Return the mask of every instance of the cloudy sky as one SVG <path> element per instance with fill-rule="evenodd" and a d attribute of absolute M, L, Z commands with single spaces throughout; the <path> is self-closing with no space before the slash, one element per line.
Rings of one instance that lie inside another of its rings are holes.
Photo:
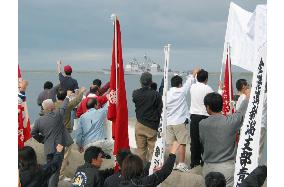
<path fill-rule="evenodd" d="M 46 1 L 32 0 L 17 1 L 19 2 L 19 62 L 23 70 L 54 70 L 57 59 L 62 59 L 65 64 L 71 64 L 75 70 L 100 70 L 104 68 L 110 68 L 112 47 L 113 27 L 110 17 L 111 13 L 116 13 L 121 21 L 121 25 L 123 44 L 123 51 L 124 65 L 134 57 L 142 60 L 144 53 L 158 63 L 162 65 L 164 61 L 163 46 L 168 43 L 172 44 L 170 58 L 170 68 L 178 70 L 188 70 L 197 66 L 202 67 L 211 71 L 219 71 L 221 64 L 225 31 L 230 1 L 226 0 L 205 0 L 201 1 L 193 0 L 119 0 L 86 0 L 82 1 L 70 0 L 50 0 Z M 248 11 L 253 11 L 257 4 L 266 4 L 266 0 L 235 0 L 234 2 Z"/>

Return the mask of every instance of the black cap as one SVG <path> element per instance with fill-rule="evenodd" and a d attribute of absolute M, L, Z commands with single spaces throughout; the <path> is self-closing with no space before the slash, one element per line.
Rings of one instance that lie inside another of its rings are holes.
<path fill-rule="evenodd" d="M 101 157 L 105 159 L 111 159 L 111 156 L 103 152 L 101 148 L 99 147 L 93 146 L 89 146 L 91 147 L 87 148 L 84 154 L 84 158 L 85 162 L 91 163 L 91 161 L 94 157 L 96 159 L 99 155 L 100 153 L 101 155 Z"/>
<path fill-rule="evenodd" d="M 101 150 L 102 158 L 107 159 L 111 159 L 111 156 L 108 154 L 102 151 Z"/>

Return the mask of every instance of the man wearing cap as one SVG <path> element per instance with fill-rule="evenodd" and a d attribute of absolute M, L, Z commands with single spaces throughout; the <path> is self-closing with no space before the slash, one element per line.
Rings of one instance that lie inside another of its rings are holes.
<path fill-rule="evenodd" d="M 64 66 L 65 77 L 61 72 L 61 64 L 62 64 L 61 60 L 57 62 L 57 69 L 59 76 L 60 85 L 63 90 L 70 90 L 74 92 L 74 90 L 79 89 L 77 80 L 71 77 L 72 71 L 72 67 L 69 65 Z"/>
<path fill-rule="evenodd" d="M 105 179 L 110 176 L 114 173 L 114 169 L 99 170 L 102 164 L 103 160 L 102 158 L 104 158 L 109 159 L 100 147 L 92 146 L 85 151 L 84 155 L 84 159 L 85 163 L 77 168 L 75 175 L 73 180 L 72 187 L 84 187 L 82 186 L 88 187 L 99 186 L 103 186 L 104 182 Z"/>
<path fill-rule="evenodd" d="M 137 155 L 139 155 L 144 162 L 150 161 L 152 157 L 153 152 L 156 140 L 157 132 L 160 120 L 162 109 L 162 99 L 157 91 L 151 89 L 152 75 L 148 72 L 144 72 L 140 78 L 141 88 L 133 91 L 133 101 L 135 104 L 135 110 L 136 114 L 137 122 L 135 126 L 135 136 L 137 147 Z"/>

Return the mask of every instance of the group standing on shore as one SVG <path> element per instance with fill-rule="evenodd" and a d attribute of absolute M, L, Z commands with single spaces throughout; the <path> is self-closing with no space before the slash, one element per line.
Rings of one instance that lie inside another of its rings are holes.
<path fill-rule="evenodd" d="M 158 93 L 157 84 L 152 82 L 152 75 L 147 72 L 141 74 L 140 81 L 141 87 L 133 91 L 132 100 L 134 102 L 137 122 L 135 126 L 136 154 L 126 149 L 119 150 L 116 156 L 118 164 L 118 173 L 113 169 L 99 170 L 104 159 L 110 159 L 113 148 L 113 141 L 107 138 L 105 127 L 106 123 L 109 95 L 109 81 L 103 87 L 100 79 L 94 79 L 87 94 L 84 87 L 79 88 L 77 80 L 71 76 L 72 72 L 72 67 L 68 65 L 64 66 L 64 76 L 61 70 L 61 60 L 57 64 L 59 83 L 53 87 L 53 83 L 49 81 L 44 82 L 44 89 L 38 96 L 37 103 L 41 108 L 40 116 L 35 122 L 31 132 L 32 137 L 40 143 L 44 144 L 44 152 L 46 164 L 42 166 L 38 165 L 34 148 L 27 146 L 19 145 L 19 176 L 22 187 L 44 186 L 57 187 L 59 179 L 71 182 L 74 187 L 87 186 L 156 186 L 163 182 L 171 173 L 173 169 L 183 172 L 188 172 L 195 167 L 201 165 L 205 186 L 233 186 L 233 181 L 237 144 L 236 137 L 242 125 L 244 116 L 247 108 L 250 91 L 248 82 L 242 78 L 238 80 L 236 86 L 239 92 L 239 97 L 235 98 L 237 111 L 226 116 L 222 114 L 223 100 L 221 95 L 215 92 L 208 84 L 208 71 L 197 68 L 193 69 L 192 74 L 188 75 L 184 84 L 181 76 L 176 75 L 171 78 L 171 87 L 167 92 L 167 111 L 166 142 L 169 154 L 162 168 L 155 168 L 154 174 L 148 175 L 149 167 L 154 150 L 163 105 L 161 92 L 163 85 L 163 79 Z M 78 167 L 72 179 L 65 176 L 65 170 L 68 165 L 72 147 L 74 141 L 80 153 L 84 153 L 84 164 Z M 254 182 L 252 178 L 257 178 L 263 183 L 266 177 L 266 167 L 259 167 L 243 184 L 247 186 Z M 18 97 L 19 105 L 25 98 L 25 91 L 27 87 L 27 81 L 19 79 L 19 92 Z M 261 149 L 263 149 L 263 140 L 266 133 L 266 96 L 261 133 Z M 186 147 L 190 143 L 191 160 L 190 165 L 185 162 Z M 187 102 L 187 98 L 190 93 L 191 99 L 189 108 Z M 74 119 L 78 121 L 78 125 L 74 125 Z"/>

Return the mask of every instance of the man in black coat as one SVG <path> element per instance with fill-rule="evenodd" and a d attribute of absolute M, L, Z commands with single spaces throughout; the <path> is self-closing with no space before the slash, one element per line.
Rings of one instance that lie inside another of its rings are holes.
<path fill-rule="evenodd" d="M 140 78 L 141 88 L 133 91 L 133 101 L 135 104 L 135 110 L 136 114 L 137 122 L 135 126 L 135 136 L 137 147 L 137 153 L 143 161 L 144 163 L 151 160 L 157 136 L 157 131 L 159 126 L 162 109 L 162 99 L 158 92 L 154 90 L 150 87 L 152 83 L 152 76 L 149 72 L 144 72 Z"/>

